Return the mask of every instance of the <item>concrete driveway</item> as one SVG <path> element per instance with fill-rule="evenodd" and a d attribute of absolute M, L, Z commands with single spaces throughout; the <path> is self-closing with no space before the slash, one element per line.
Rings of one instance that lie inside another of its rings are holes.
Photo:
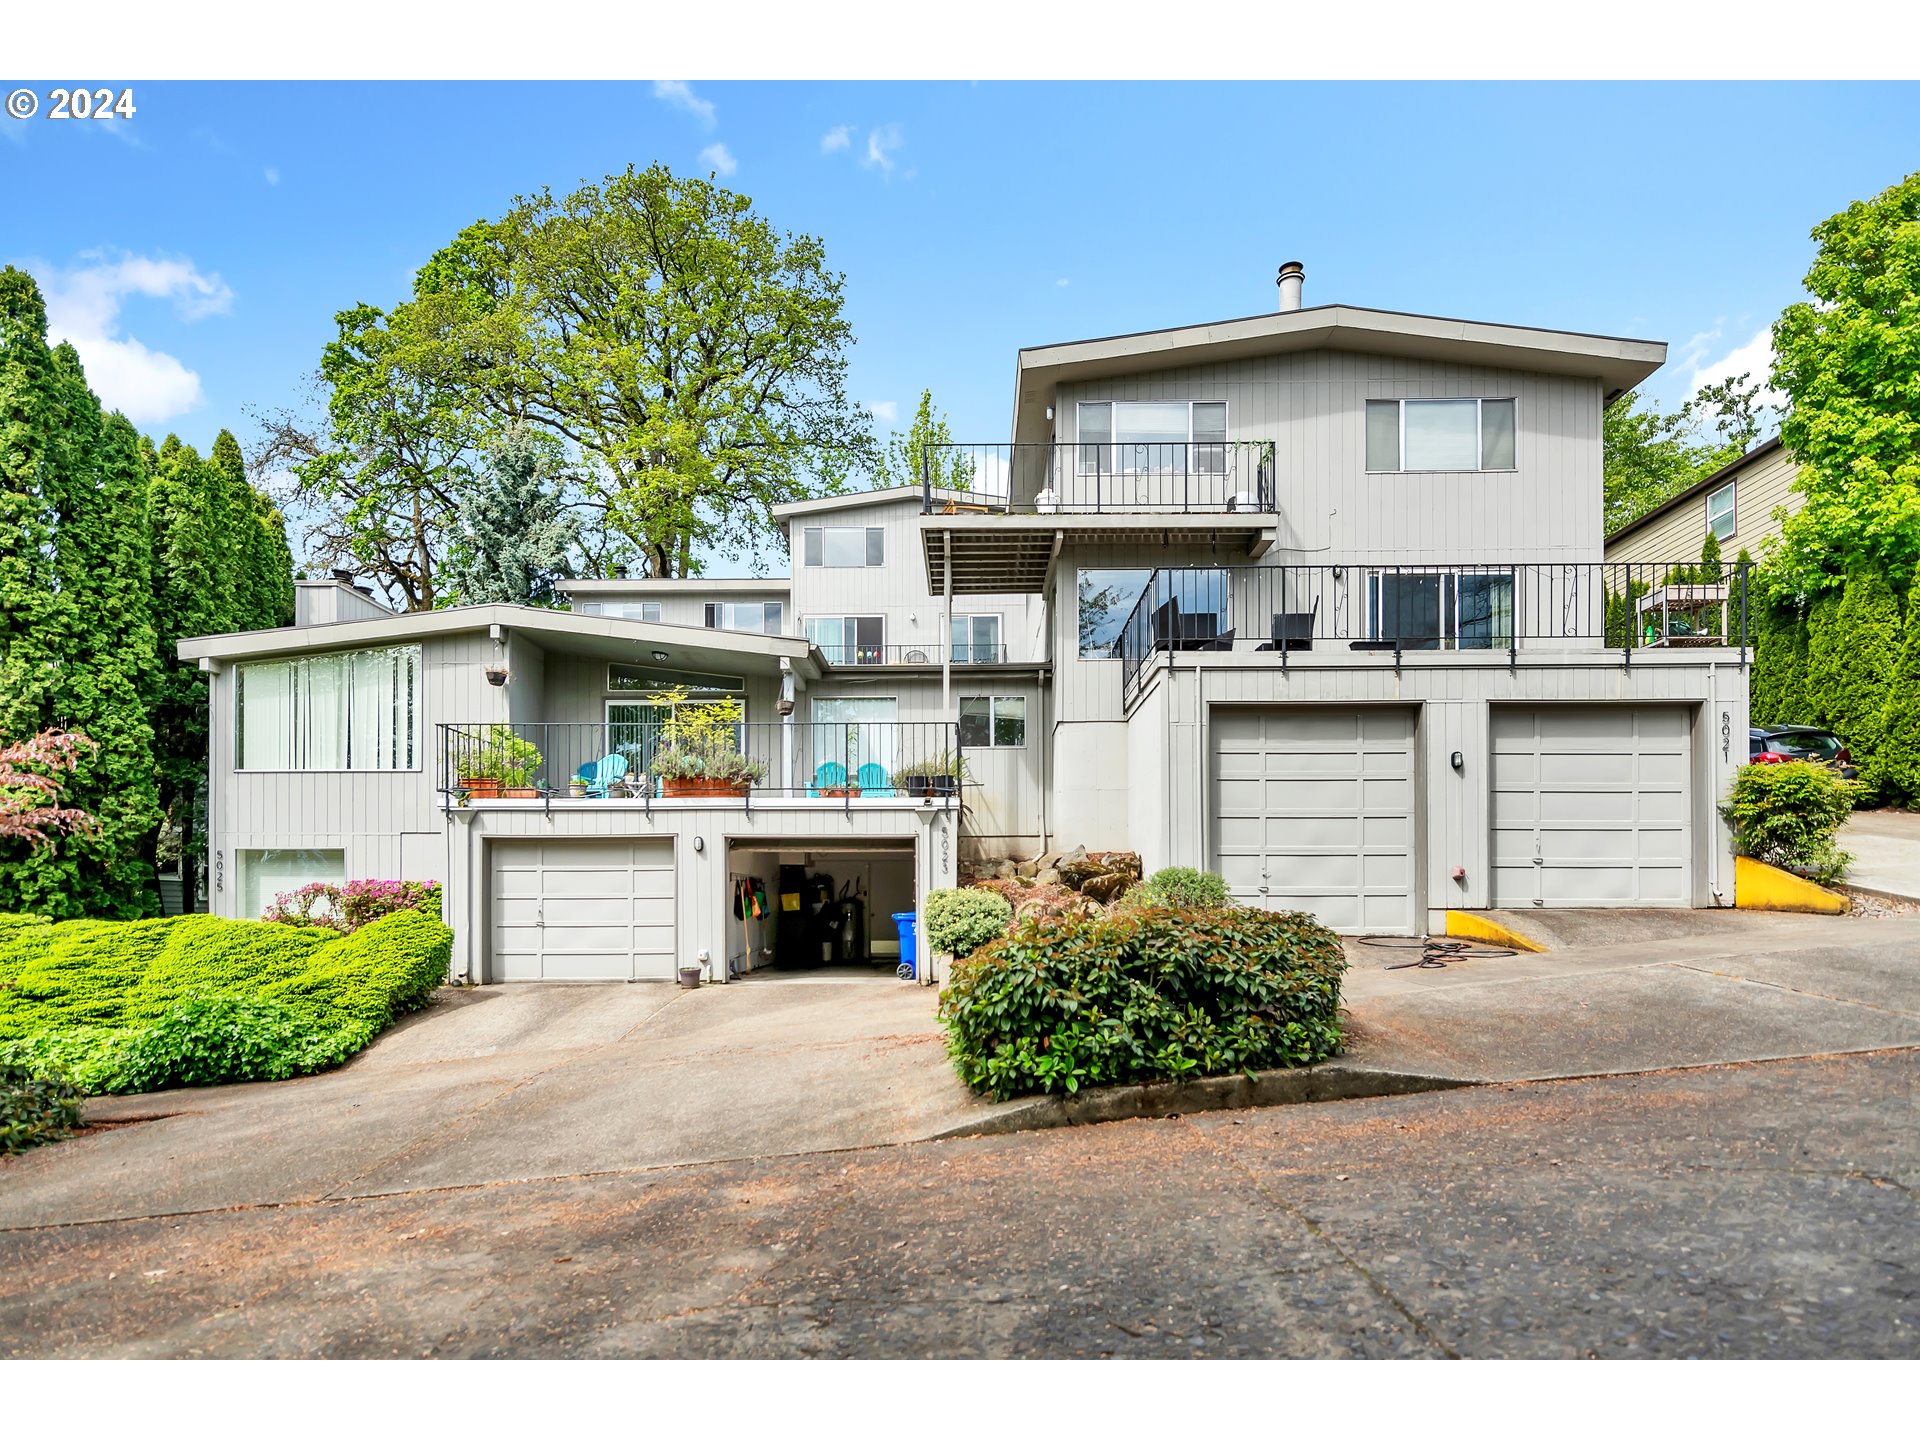
<path fill-rule="evenodd" d="M 1920 813 L 1885 809 L 1856 812 L 1839 833 L 1839 845 L 1856 856 L 1846 883 L 1877 893 L 1920 901 Z"/>
<path fill-rule="evenodd" d="M 934 1017 L 934 991 L 888 978 L 833 981 L 798 976 L 686 991 L 667 985 L 547 985 L 446 991 L 432 1008 L 403 1022 L 343 1070 L 293 1081 L 177 1091 L 94 1102 L 88 1119 L 111 1121 L 163 1116 L 0 1160 L 0 1228 L 312 1201 L 889 1144 L 929 1136 L 963 1121 L 982 1106 L 952 1074 Z"/>

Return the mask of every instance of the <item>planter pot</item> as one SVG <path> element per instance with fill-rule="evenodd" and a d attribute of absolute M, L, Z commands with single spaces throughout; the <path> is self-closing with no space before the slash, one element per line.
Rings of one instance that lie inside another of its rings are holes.
<path fill-rule="evenodd" d="M 539 799 L 541 792 L 537 787 L 522 786 L 518 787 L 505 787 L 502 793 L 503 798 L 514 799 Z"/>
<path fill-rule="evenodd" d="M 857 798 L 861 793 L 861 787 L 857 785 L 836 787 L 823 787 L 820 791 L 820 795 L 824 798 Z"/>
<path fill-rule="evenodd" d="M 905 777 L 906 794 L 913 799 L 934 796 L 948 796 L 955 793 L 956 785 L 955 778 L 950 775 L 913 775 Z"/>
<path fill-rule="evenodd" d="M 724 782 L 702 779 L 675 779 L 669 778 L 662 781 L 664 797 L 670 798 L 720 797 L 725 798 L 741 798 L 747 795 L 750 787 L 746 785 L 731 785 Z"/>
<path fill-rule="evenodd" d="M 493 799 L 500 798 L 502 787 L 501 782 L 497 777 L 476 776 L 466 778 L 461 783 L 472 799 Z"/>
<path fill-rule="evenodd" d="M 682 988 L 693 989 L 700 988 L 704 974 L 699 966 L 683 966 L 678 968 L 678 983 Z"/>
<path fill-rule="evenodd" d="M 587 787 L 585 783 L 577 782 L 569 782 L 569 798 L 576 799 L 587 798 Z"/>
<path fill-rule="evenodd" d="M 958 785 L 957 777 L 950 774 L 942 774 L 929 777 L 932 795 L 942 797 L 951 796 L 957 793 Z"/>

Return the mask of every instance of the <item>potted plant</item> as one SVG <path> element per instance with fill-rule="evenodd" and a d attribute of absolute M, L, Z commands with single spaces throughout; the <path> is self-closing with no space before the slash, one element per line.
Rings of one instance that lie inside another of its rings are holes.
<path fill-rule="evenodd" d="M 689 704 L 681 691 L 661 691 L 656 699 L 670 708 L 657 748 L 649 760 L 649 776 L 660 781 L 663 797 L 744 796 L 753 785 L 764 783 L 768 770 L 764 763 L 741 754 L 737 737 L 744 710 L 738 698 Z"/>
<path fill-rule="evenodd" d="M 569 780 L 568 787 L 569 799 L 583 799 L 587 797 L 588 785 L 587 781 L 576 776 Z"/>
<path fill-rule="evenodd" d="M 516 735 L 508 725 L 494 725 L 487 729 L 478 744 L 464 750 L 456 760 L 456 772 L 471 799 L 538 798 L 540 792 L 533 782 L 544 760 L 537 747 Z"/>
<path fill-rule="evenodd" d="M 962 779 L 972 780 L 963 758 L 950 750 L 944 750 L 936 756 L 901 767 L 895 771 L 896 781 L 902 783 L 909 798 L 948 797 L 957 794 Z"/>
<path fill-rule="evenodd" d="M 455 773 L 461 787 L 470 799 L 494 799 L 500 797 L 502 785 L 497 767 L 499 758 L 490 742 L 490 736 L 479 738 L 463 733 L 461 747 L 455 758 Z"/>
<path fill-rule="evenodd" d="M 741 797 L 754 785 L 764 783 L 768 771 L 764 763 L 744 756 L 729 748 L 697 749 L 690 746 L 663 744 L 653 757 L 651 774 L 661 781 L 663 795 L 668 798 L 711 796 Z"/>

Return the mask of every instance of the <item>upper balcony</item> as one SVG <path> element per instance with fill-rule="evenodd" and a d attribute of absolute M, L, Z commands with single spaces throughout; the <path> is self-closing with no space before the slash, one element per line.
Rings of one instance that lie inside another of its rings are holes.
<path fill-rule="evenodd" d="M 1396 668 L 1429 651 L 1517 666 L 1528 651 L 1616 651 L 1621 665 L 1632 665 L 1636 655 L 1714 647 L 1736 650 L 1743 665 L 1753 641 L 1749 564 L 1703 565 L 1698 562 L 1645 562 L 1209 567 L 1172 567 L 1153 570 L 1116 631 L 1109 653 L 1121 661 L 1123 695 L 1130 701 L 1145 685 L 1157 657 L 1193 654 L 1200 664 L 1390 664 Z"/>
<path fill-rule="evenodd" d="M 1236 547 L 1255 559 L 1270 546 L 1277 522 L 1273 444 L 1265 441 L 1220 441 L 1203 443 L 965 444 L 927 446 L 923 453 L 923 538 L 932 593 L 1039 593 L 1062 543 L 1185 543 Z"/>

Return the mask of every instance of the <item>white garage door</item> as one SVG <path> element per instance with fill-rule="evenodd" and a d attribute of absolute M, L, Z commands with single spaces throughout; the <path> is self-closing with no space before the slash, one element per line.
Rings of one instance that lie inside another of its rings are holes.
<path fill-rule="evenodd" d="M 1691 902 L 1690 718 L 1684 706 L 1495 707 L 1491 716 L 1492 903 L 1496 906 L 1678 906 Z"/>
<path fill-rule="evenodd" d="M 497 980 L 613 980 L 674 978 L 675 855 L 671 840 L 653 839 L 636 841 L 492 841 L 492 977 Z"/>
<path fill-rule="evenodd" d="M 1272 909 L 1304 909 L 1338 932 L 1362 934 L 1416 934 L 1415 887 L 1413 713 L 1389 709 L 1302 709 L 1218 709 L 1213 712 L 1215 864 L 1240 902 Z"/>

